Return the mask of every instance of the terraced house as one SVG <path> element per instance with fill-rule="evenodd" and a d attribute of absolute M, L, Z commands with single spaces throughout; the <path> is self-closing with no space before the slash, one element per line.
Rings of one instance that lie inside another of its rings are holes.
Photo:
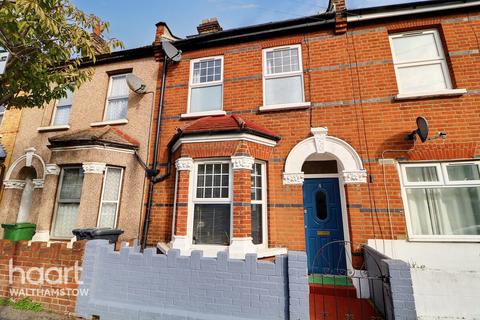
<path fill-rule="evenodd" d="M 151 190 L 146 196 L 145 242 L 166 253 L 173 248 L 188 256 L 194 250 L 203 250 L 203 256 L 216 256 L 218 252 L 228 251 L 230 257 L 244 258 L 246 254 L 255 253 L 261 258 L 274 256 L 290 250 L 306 250 L 310 274 L 354 274 L 357 297 L 363 296 L 362 279 L 369 254 L 402 260 L 409 264 L 415 300 L 404 304 L 406 315 L 416 311 L 422 317 L 478 315 L 474 301 L 480 287 L 479 262 L 480 209 L 479 112 L 479 55 L 480 1 L 430 1 L 347 11 L 344 1 L 334 0 L 327 11 L 313 16 L 223 31 L 217 18 L 205 20 L 198 27 L 198 34 L 170 42 L 183 52 L 181 62 L 160 63 L 159 74 L 165 71 L 165 82 L 157 94 L 158 139 L 151 155 L 158 153 L 158 175 L 151 178 Z M 161 22 L 157 25 L 156 54 L 158 61 L 164 60 L 161 40 L 167 25 Z M 455 287 L 455 297 L 449 293 Z"/>

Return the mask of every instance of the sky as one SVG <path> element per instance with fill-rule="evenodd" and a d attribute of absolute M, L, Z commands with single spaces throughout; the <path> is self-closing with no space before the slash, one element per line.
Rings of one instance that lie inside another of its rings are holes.
<path fill-rule="evenodd" d="M 329 0 L 172 0 L 71 0 L 77 7 L 85 12 L 94 14 L 106 21 L 110 21 L 110 32 L 106 34 L 106 38 L 116 38 L 124 42 L 126 49 L 138 47 L 151 44 L 154 38 L 155 30 L 155 23 L 162 21 L 166 22 L 173 34 L 179 37 L 196 34 L 196 27 L 203 19 L 217 17 L 223 29 L 228 29 L 268 22 L 291 19 L 314 14 L 325 10 Z M 370 7 L 403 2 L 410 2 L 414 0 L 347 0 L 348 8 Z"/>

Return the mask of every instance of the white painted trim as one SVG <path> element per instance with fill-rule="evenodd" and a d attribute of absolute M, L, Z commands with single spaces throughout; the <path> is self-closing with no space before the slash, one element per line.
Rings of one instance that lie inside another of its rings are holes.
<path fill-rule="evenodd" d="M 222 110 L 216 110 L 212 111 L 197 112 L 191 113 L 185 113 L 180 116 L 182 119 L 195 118 L 210 116 L 215 116 L 226 115 L 226 112 Z"/>
<path fill-rule="evenodd" d="M 44 185 L 44 179 L 33 179 L 34 190 L 35 189 L 43 189 Z"/>
<path fill-rule="evenodd" d="M 61 168 L 56 164 L 46 164 L 46 168 L 45 173 L 47 175 L 59 175 L 61 170 Z"/>
<path fill-rule="evenodd" d="M 34 235 L 31 241 L 34 242 L 48 242 L 50 239 L 50 231 L 48 230 L 36 230 Z"/>
<path fill-rule="evenodd" d="M 253 157 L 247 156 L 231 156 L 232 168 L 234 170 L 239 170 L 243 169 L 248 170 L 252 170 L 253 168 L 253 164 L 255 163 L 255 159 Z"/>
<path fill-rule="evenodd" d="M 339 162 L 343 170 L 344 183 L 366 183 L 366 178 L 367 174 L 363 166 L 362 160 L 354 148 L 344 141 L 338 138 L 327 135 L 327 128 L 312 128 L 313 137 L 310 137 L 300 142 L 294 146 L 288 155 L 285 164 L 285 169 L 283 175 L 284 184 L 302 184 L 304 177 L 302 170 L 303 164 L 310 155 L 315 154 L 330 154 Z"/>
<path fill-rule="evenodd" d="M 474 1 L 474 2 L 446 5 L 433 5 L 429 7 L 425 8 L 407 9 L 395 11 L 377 13 L 363 14 L 365 15 L 347 16 L 347 22 L 352 22 L 368 20 L 398 16 L 405 15 L 415 15 L 420 13 L 440 11 L 447 10 L 477 6 L 480 4 L 480 1 Z"/>
<path fill-rule="evenodd" d="M 37 130 L 39 132 L 59 131 L 68 130 L 70 129 L 70 125 L 51 125 L 53 126 L 38 127 Z"/>
<path fill-rule="evenodd" d="M 82 165 L 83 170 L 85 174 L 91 173 L 94 174 L 103 174 L 106 169 L 106 163 L 94 162 L 84 162 Z"/>
<path fill-rule="evenodd" d="M 36 154 L 34 148 L 29 148 L 25 150 L 25 154 L 22 155 L 15 160 L 10 166 L 5 176 L 5 181 L 11 180 L 10 179 L 11 175 L 13 171 L 18 164 L 24 160 L 26 162 L 25 166 L 31 167 L 33 158 L 35 158 L 39 160 L 42 166 L 43 170 L 44 171 L 37 174 L 41 174 L 41 177 L 37 177 L 43 179 L 44 179 L 45 175 L 46 165 L 43 159 L 40 155 Z"/>
<path fill-rule="evenodd" d="M 247 253 L 248 254 L 252 254 L 257 252 L 256 248 L 252 241 L 252 237 L 247 237 L 243 238 L 232 238 L 231 244 L 228 248 L 229 257 L 233 259 L 244 259 Z"/>
<path fill-rule="evenodd" d="M 211 110 L 214 111 L 222 111 L 224 104 L 224 55 L 218 55 L 216 56 L 212 56 L 195 59 L 190 60 L 189 81 L 188 95 L 187 104 L 187 113 L 181 115 L 187 115 L 185 116 L 204 113 L 210 112 L 212 111 L 198 112 L 190 112 L 191 92 L 193 88 L 200 88 L 205 87 L 216 86 L 221 85 L 222 88 L 221 93 L 221 103 L 220 110 Z M 221 79 L 216 81 L 206 82 L 208 83 L 193 84 L 193 78 L 194 64 L 198 62 L 206 61 L 211 60 L 215 60 L 220 58 L 221 62 Z"/>
<path fill-rule="evenodd" d="M 94 122 L 90 124 L 91 127 L 95 127 L 111 125 L 121 125 L 128 124 L 128 120 L 126 119 L 120 119 L 116 120 L 113 120 L 97 122 Z"/>
<path fill-rule="evenodd" d="M 5 189 L 14 189 L 23 190 L 26 184 L 24 180 L 4 180 L 3 183 Z"/>
<path fill-rule="evenodd" d="M 453 96 L 458 96 L 463 95 L 467 93 L 467 89 L 448 89 L 446 90 L 429 92 L 419 93 L 403 93 L 405 94 L 400 93 L 396 95 L 394 99 L 398 101 L 407 100 L 412 100 L 432 97 Z"/>
<path fill-rule="evenodd" d="M 299 103 L 293 103 L 285 104 L 261 106 L 260 106 L 258 111 L 263 112 L 286 110 L 305 109 L 311 107 L 311 102 L 301 102 Z"/>
<path fill-rule="evenodd" d="M 272 147 L 276 146 L 277 142 L 269 139 L 246 133 L 242 133 L 238 134 L 234 134 L 204 135 L 181 137 L 173 146 L 172 151 L 176 151 L 180 145 L 188 143 L 197 143 L 214 142 L 237 141 L 247 141 Z"/>
<path fill-rule="evenodd" d="M 175 166 L 178 172 L 179 171 L 192 171 L 194 166 L 194 163 L 192 158 L 188 157 L 184 157 L 177 159 L 175 162 Z"/>
<path fill-rule="evenodd" d="M 125 149 L 112 147 L 108 146 L 90 145 L 86 145 L 84 146 L 60 147 L 51 148 L 52 151 L 59 152 L 64 151 L 69 152 L 73 151 L 86 150 L 90 150 L 92 149 L 106 151 L 120 152 L 123 153 L 133 154 L 136 152 L 133 150 Z"/>

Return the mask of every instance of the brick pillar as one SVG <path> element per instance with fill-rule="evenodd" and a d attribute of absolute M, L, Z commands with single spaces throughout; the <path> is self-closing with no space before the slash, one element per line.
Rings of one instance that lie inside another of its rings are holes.
<path fill-rule="evenodd" d="M 177 172 L 176 177 L 177 182 L 175 187 L 176 193 L 175 209 L 173 213 L 174 219 L 173 233 L 171 246 L 175 249 L 179 249 L 182 254 L 187 254 L 191 243 L 189 243 L 187 235 L 188 221 L 188 204 L 189 200 L 190 178 L 191 171 L 193 170 L 193 158 L 183 157 L 176 160 L 175 164 Z"/>
<path fill-rule="evenodd" d="M 104 172 L 106 168 L 106 163 L 87 162 L 83 164 L 84 176 L 80 204 L 78 212 L 76 228 L 85 228 L 96 227 L 97 225 L 99 211 L 101 198 Z"/>
<path fill-rule="evenodd" d="M 251 171 L 253 168 L 254 158 L 247 156 L 232 156 L 233 180 L 233 236 L 229 250 L 230 258 L 236 258 L 243 259 L 247 253 L 255 253 L 256 249 L 252 242 L 251 231 Z"/>
<path fill-rule="evenodd" d="M 46 168 L 44 184 L 41 196 L 41 200 L 36 221 L 37 227 L 36 233 L 32 240 L 35 241 L 49 241 L 50 237 L 50 232 L 52 220 L 53 213 L 55 205 L 55 196 L 57 188 L 59 181 L 60 167 L 55 164 L 47 164 Z"/>

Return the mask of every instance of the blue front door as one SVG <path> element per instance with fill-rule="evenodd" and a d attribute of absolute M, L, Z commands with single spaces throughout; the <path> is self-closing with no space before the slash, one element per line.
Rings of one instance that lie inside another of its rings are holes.
<path fill-rule="evenodd" d="M 346 267 L 345 248 L 343 227 L 339 183 L 338 178 L 319 178 L 317 179 L 305 179 L 303 186 L 303 200 L 305 213 L 304 217 L 305 221 L 306 248 L 307 252 L 309 273 L 330 274 L 344 274 Z"/>

